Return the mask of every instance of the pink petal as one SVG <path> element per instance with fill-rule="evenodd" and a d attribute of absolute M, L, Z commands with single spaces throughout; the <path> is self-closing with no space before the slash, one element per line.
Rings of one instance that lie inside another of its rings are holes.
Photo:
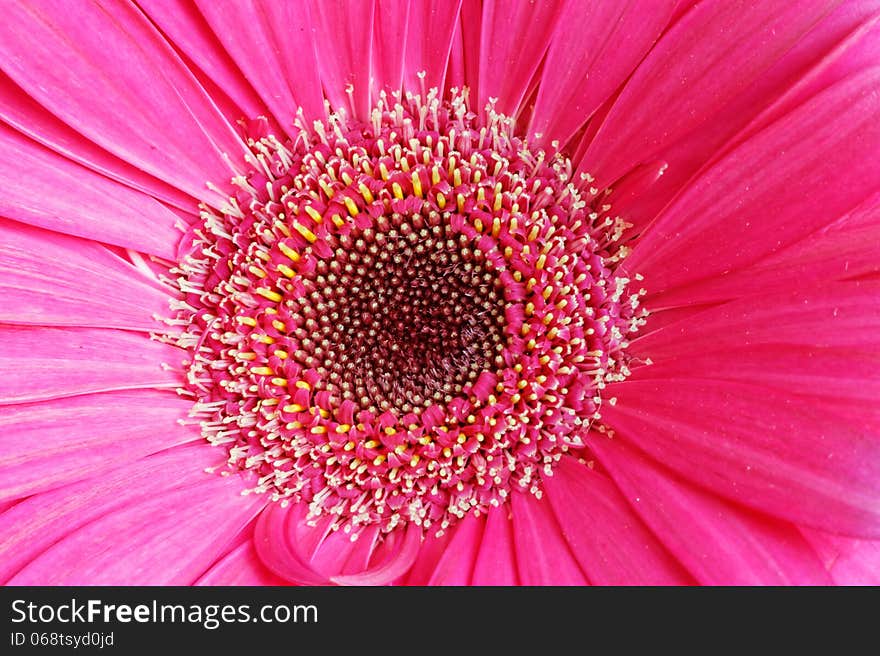
<path fill-rule="evenodd" d="M 676 143 L 663 147 L 655 156 L 669 163 L 665 173 L 651 188 L 634 199 L 630 206 L 624 207 L 612 197 L 615 211 L 625 216 L 626 220 L 640 226 L 650 221 L 700 168 L 769 123 L 768 118 L 777 118 L 844 76 L 831 71 L 852 58 L 862 43 L 871 42 L 866 36 L 876 18 L 870 14 L 876 10 L 876 3 L 843 3 L 800 39 L 798 43 L 729 103 L 712 119 L 679 139 Z M 848 67 L 848 73 L 869 67 L 865 65 Z"/>
<path fill-rule="evenodd" d="M 876 282 L 835 282 L 800 290 L 744 298 L 689 315 L 633 340 L 628 352 L 638 359 L 669 360 L 706 352 L 727 350 L 732 353 L 743 347 L 778 344 L 811 348 L 845 348 L 876 351 L 880 321 L 880 285 Z"/>
<path fill-rule="evenodd" d="M 163 491 L 129 503 L 72 532 L 30 562 L 9 581 L 9 585 L 190 585 L 215 563 L 233 539 L 253 518 L 268 499 L 262 495 L 242 495 L 243 482 L 237 476 L 223 477 L 214 474 L 191 486 Z"/>
<path fill-rule="evenodd" d="M 213 33 L 196 6 L 186 0 L 139 0 L 138 5 L 144 12 L 162 31 L 171 43 L 183 53 L 221 89 L 240 109 L 243 117 L 252 118 L 265 113 L 265 108 L 221 43 L 218 36 Z M 226 3 L 229 9 L 234 11 L 236 4 Z M 264 49 L 261 45 L 254 45 L 253 50 Z"/>
<path fill-rule="evenodd" d="M 233 172 L 223 155 L 238 159 L 245 151 L 242 143 L 185 66 L 141 13 L 129 3 L 112 3 L 102 7 L 91 3 L 70 4 L 36 0 L 26 3 L 12 2 L 5 7 L 3 34 L 0 38 L 0 60 L 3 70 L 32 97 L 67 124 L 114 155 L 201 200 L 218 202 L 222 199 L 206 188 L 205 181 L 226 182 Z"/>
<path fill-rule="evenodd" d="M 505 504 L 498 507 L 490 508 L 487 515 L 486 523 L 471 579 L 471 585 L 517 585 L 518 581 L 511 519 L 509 506 Z"/>
<path fill-rule="evenodd" d="M 371 70 L 374 12 L 374 3 L 355 0 L 311 0 L 308 4 L 311 18 L 312 32 L 309 38 L 321 48 L 318 65 L 324 91 L 334 108 L 341 108 L 362 120 L 368 120 L 371 106 Z M 347 86 L 351 92 L 351 98 L 347 93 Z"/>
<path fill-rule="evenodd" d="M 490 0 L 483 5 L 479 66 L 479 95 L 476 109 L 482 110 L 492 97 L 498 99 L 497 110 L 511 116 L 516 116 L 531 81 L 551 43 L 563 6 L 558 3 L 526 3 L 507 0 Z"/>
<path fill-rule="evenodd" d="M 50 151 L 10 128 L 0 125 L 0 182 L 4 190 L 0 198 L 0 214 L 33 225 L 68 234 L 158 255 L 167 259 L 174 258 L 182 232 L 174 225 L 180 223 L 178 217 L 155 199 L 85 168 Z"/>
<path fill-rule="evenodd" d="M 880 241 L 880 195 L 873 195 L 859 206 L 838 220 L 810 234 L 748 267 L 702 281 L 698 285 L 686 287 L 662 295 L 659 302 L 666 305 L 712 299 L 734 298 L 754 294 L 782 291 L 828 281 L 848 279 L 880 271 L 877 245 Z"/>
<path fill-rule="evenodd" d="M 303 521 L 307 513 L 307 508 L 298 503 L 284 508 L 278 503 L 270 503 L 260 515 L 255 528 L 254 539 L 255 550 L 263 564 L 277 576 L 287 581 L 303 585 L 323 585 L 329 582 L 328 578 L 314 570 L 298 552 L 291 540 L 291 525 L 295 525 Z"/>
<path fill-rule="evenodd" d="M 183 351 L 152 339 L 140 333 L 98 329 L 49 328 L 0 326 L 0 405 L 19 403 L 97 392 L 144 388 L 176 388 L 182 384 L 182 372 L 161 367 L 161 362 L 179 366 L 185 356 Z"/>
<path fill-rule="evenodd" d="M 251 539 L 246 539 L 243 543 L 234 549 L 211 567 L 195 584 L 201 586 L 280 586 L 288 583 L 276 576 L 263 565 L 257 554 Z"/>
<path fill-rule="evenodd" d="M 481 60 L 482 20 L 482 0 L 461 0 L 460 15 L 458 23 L 453 34 L 452 46 L 450 50 L 446 84 L 446 89 L 468 87 L 472 93 L 471 97 L 479 97 L 479 65 Z"/>
<path fill-rule="evenodd" d="M 624 266 L 645 276 L 652 294 L 691 283 L 695 286 L 677 302 L 705 302 L 718 298 L 711 292 L 712 278 L 751 265 L 833 222 L 880 189 L 880 159 L 874 157 L 880 148 L 880 97 L 875 92 L 880 79 L 880 71 L 874 70 L 855 76 L 827 90 L 744 143 L 698 178 L 664 212 L 641 238 Z M 659 297 L 652 300 L 656 307 L 670 306 L 671 302 Z M 703 279 L 709 279 L 709 292 L 700 290 Z"/>
<path fill-rule="evenodd" d="M 652 366 L 637 368 L 631 380 L 699 378 L 712 378 L 751 383 L 760 381 L 760 385 L 825 398 L 832 390 L 835 399 L 870 404 L 880 397 L 880 354 L 876 351 L 796 346 L 770 344 L 759 346 L 744 346 L 735 351 L 697 352 L 686 359 L 652 360 Z"/>
<path fill-rule="evenodd" d="M 530 493 L 517 491 L 511 494 L 511 502 L 515 554 L 520 584 L 525 585 L 587 585 L 588 582 L 570 549 L 548 501 L 544 499 L 540 500 Z"/>
<path fill-rule="evenodd" d="M 346 563 L 347 573 L 334 576 L 330 579 L 335 583 L 341 585 L 385 585 L 403 576 L 412 566 L 418 555 L 422 538 L 422 530 L 416 526 L 411 524 L 405 528 L 398 529 L 385 537 L 386 547 L 388 542 L 395 543 L 383 558 L 366 569 L 351 566 L 351 558 Z"/>
<path fill-rule="evenodd" d="M 684 378 L 665 380 L 626 381 L 609 387 L 608 394 L 616 397 L 616 404 L 603 404 L 601 420 L 622 438 L 684 477 L 728 499 L 793 522 L 851 535 L 880 536 L 880 414 L 860 404 L 847 404 L 760 386 L 726 381 Z"/>
<path fill-rule="evenodd" d="M 405 584 L 411 586 L 426 586 L 438 563 L 445 552 L 452 536 L 452 531 L 445 531 L 438 537 L 435 530 L 426 530 L 425 534 L 416 559 L 404 579 Z"/>
<path fill-rule="evenodd" d="M 637 339 L 631 346 L 631 352 L 640 360 L 651 359 L 651 365 L 635 367 L 632 380 L 698 378 L 714 378 L 751 383 L 759 380 L 761 385 L 827 398 L 832 391 L 834 399 L 870 404 L 880 396 L 880 313 L 877 309 L 880 301 L 880 289 L 865 283 L 834 283 L 795 293 L 754 297 L 692 315 Z"/>
<path fill-rule="evenodd" d="M 420 91 L 422 83 L 418 75 L 421 71 L 425 73 L 424 84 L 426 89 L 436 88 L 443 91 L 455 26 L 458 22 L 462 0 L 421 0 L 410 4 L 404 67 L 404 84 L 407 89 L 416 92 Z"/>
<path fill-rule="evenodd" d="M 23 405 L 5 406 L 0 423 L 0 498 L 7 499 L 22 497 L 90 476 L 97 472 L 200 437 L 197 428 L 180 426 L 177 422 L 187 416 L 193 404 L 171 392 L 140 390 L 86 395 Z"/>
<path fill-rule="evenodd" d="M 631 509 L 618 489 L 604 476 L 593 471 L 573 458 L 565 457 L 556 464 L 552 476 L 542 476 L 545 491 L 567 542 L 581 568 L 594 585 L 683 585 L 691 582 L 690 578 Z"/>
<path fill-rule="evenodd" d="M 796 3 L 775 3 L 719 0 L 699 3 L 668 31 L 636 70 L 621 94 L 585 156 L 582 167 L 594 174 L 600 187 L 608 185 L 637 164 L 648 160 L 662 148 L 704 123 L 773 64 L 806 32 L 830 11 L 831 1 L 815 0 Z"/>
<path fill-rule="evenodd" d="M 5 582 L 22 568 L 52 545 L 78 529 L 101 517 L 131 506 L 172 489 L 190 489 L 207 478 L 204 468 L 222 465 L 224 452 L 205 443 L 200 443 L 192 446 L 179 447 L 105 471 L 98 476 L 45 493 L 32 496 L 0 515 L 0 581 Z"/>
<path fill-rule="evenodd" d="M 835 584 L 850 586 L 880 586 L 880 540 L 860 540 L 838 536 L 813 530 L 803 529 L 804 535 L 822 558 Z"/>
<path fill-rule="evenodd" d="M 379 532 L 375 529 L 364 529 L 355 542 L 346 531 L 331 531 L 332 517 L 309 519 L 307 506 L 301 504 L 294 504 L 284 507 L 276 503 L 269 506 L 258 519 L 254 537 L 256 551 L 264 565 L 276 575 L 290 582 L 306 585 L 322 585 L 333 583 L 344 585 L 384 585 L 402 576 L 411 566 L 416 558 L 421 540 L 421 529 L 414 526 L 393 532 L 384 538 L 393 546 L 384 550 L 382 561 L 376 562 L 372 558 Z"/>
<path fill-rule="evenodd" d="M 793 525 L 768 519 L 762 515 L 742 509 L 680 481 L 619 440 L 613 440 L 597 434 L 590 445 L 639 516 L 663 542 L 676 559 L 686 567 L 702 585 L 822 585 L 830 582 L 814 551 Z"/>
<path fill-rule="evenodd" d="M 3 299 L 0 309 L 0 322 L 15 324 L 60 325 L 102 327 L 148 331 L 162 329 L 153 315 L 170 316 L 169 297 L 153 286 L 141 280 L 142 274 L 98 244 L 0 219 L 0 295 Z"/>
<path fill-rule="evenodd" d="M 544 135 L 540 138 L 545 144 L 557 140 L 564 145 L 602 104 L 629 76 L 651 47 L 669 21 L 675 4 L 668 0 L 650 0 L 646 2 L 567 2 L 551 39 L 529 133 Z M 623 132 L 623 140 L 629 133 Z"/>
<path fill-rule="evenodd" d="M 376 11 L 380 18 L 373 26 L 374 33 L 373 52 L 374 57 L 372 74 L 376 88 L 393 91 L 401 89 L 402 85 L 405 59 L 404 55 L 411 4 L 411 0 L 376 0 Z"/>
<path fill-rule="evenodd" d="M 456 586 L 470 585 L 471 577 L 479 549 L 485 523 L 485 518 L 469 513 L 465 518 L 461 519 L 450 529 L 452 536 L 441 555 L 427 585 L 444 586 Z"/>
<path fill-rule="evenodd" d="M 306 116 L 314 120 L 325 117 L 316 55 L 312 38 L 308 7 L 303 3 L 284 3 L 260 0 L 247 0 L 232 2 L 198 2 L 199 9 L 222 44 L 282 127 L 290 133 L 297 109 L 301 103 Z"/>
<path fill-rule="evenodd" d="M 193 212 L 195 199 L 112 155 L 62 122 L 38 104 L 4 74 L 0 72 L 0 119 L 31 139 L 69 159 L 110 178 L 179 208 Z"/>

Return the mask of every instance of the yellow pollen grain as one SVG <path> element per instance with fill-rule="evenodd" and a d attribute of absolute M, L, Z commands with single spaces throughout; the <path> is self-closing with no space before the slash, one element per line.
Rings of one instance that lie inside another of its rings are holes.
<path fill-rule="evenodd" d="M 359 210 L 354 202 L 351 198 L 346 196 L 344 200 L 344 203 L 349 213 L 353 217 L 359 215 Z"/>
<path fill-rule="evenodd" d="M 285 387 L 289 384 L 288 383 L 287 379 L 280 377 L 276 377 L 271 379 L 272 384 L 273 384 L 280 387 Z"/>
<path fill-rule="evenodd" d="M 332 188 L 329 185 L 324 179 L 320 179 L 319 184 L 321 188 L 324 192 L 328 199 L 332 199 L 334 192 Z"/>
<path fill-rule="evenodd" d="M 457 194 L 457 207 L 460 213 L 463 210 L 465 202 L 465 196 L 461 193 Z"/>
<path fill-rule="evenodd" d="M 482 220 L 478 218 L 474 218 L 474 227 L 476 231 L 482 233 L 484 226 Z"/>
<path fill-rule="evenodd" d="M 384 430 L 385 434 L 391 436 L 395 435 L 398 432 L 392 427 L 386 427 Z"/>
<path fill-rule="evenodd" d="M 352 441 L 348 441 L 343 448 L 344 448 L 345 451 L 352 451 L 356 447 L 356 443 Z"/>
<path fill-rule="evenodd" d="M 294 250 L 282 242 L 278 242 L 279 250 L 294 263 L 298 262 L 301 258 L 298 252 Z"/>
<path fill-rule="evenodd" d="M 265 288 L 259 288 L 255 289 L 256 293 L 271 301 L 275 302 L 279 302 L 283 300 L 282 295 L 272 290 Z"/>
<path fill-rule="evenodd" d="M 552 285 L 548 285 L 543 289 L 542 294 L 543 298 L 546 300 L 551 296 L 554 290 L 554 288 Z"/>
<path fill-rule="evenodd" d="M 270 345 L 275 343 L 275 339 L 270 336 L 266 335 L 258 335 L 254 338 L 258 341 L 264 344 Z"/>
<path fill-rule="evenodd" d="M 284 412 L 295 413 L 304 412 L 304 407 L 299 404 L 294 403 L 285 405 L 282 409 Z"/>
<path fill-rule="evenodd" d="M 436 197 L 438 206 L 441 210 L 445 208 L 446 204 L 446 199 L 443 193 L 441 192 L 437 192 Z"/>
<path fill-rule="evenodd" d="M 370 449 L 374 449 L 379 446 L 379 442 L 375 440 L 368 440 L 368 441 L 364 443 L 365 448 Z"/>
<path fill-rule="evenodd" d="M 423 197 L 423 193 L 421 180 L 417 170 L 412 172 L 412 176 L 411 177 L 412 181 L 413 191 L 419 198 Z"/>
<path fill-rule="evenodd" d="M 377 466 L 381 465 L 386 459 L 386 455 L 378 455 L 373 461 L 373 465 Z"/>
<path fill-rule="evenodd" d="M 302 224 L 298 223 L 294 223 L 294 227 L 300 235 L 310 243 L 317 241 L 317 237 L 312 231 Z"/>
<path fill-rule="evenodd" d="M 544 325 L 549 325 L 553 320 L 554 316 L 552 313 L 548 313 L 542 318 L 542 323 L 543 321 Z"/>
<path fill-rule="evenodd" d="M 290 355 L 285 351 L 281 349 L 277 349 L 272 354 L 280 359 L 287 359 Z"/>
<path fill-rule="evenodd" d="M 307 390 L 311 390 L 311 387 L 307 381 L 303 380 L 300 380 L 296 381 L 295 386 L 300 389 Z"/>
<path fill-rule="evenodd" d="M 453 183 L 455 187 L 461 186 L 462 182 L 460 169 L 456 168 L 453 171 Z"/>
<path fill-rule="evenodd" d="M 500 233 L 501 227 L 500 217 L 494 217 L 493 220 L 491 233 L 493 237 L 498 237 Z M 497 207 L 496 210 L 497 212 Z"/>
<path fill-rule="evenodd" d="M 252 327 L 256 327 L 257 323 L 255 319 L 251 317 L 238 315 L 236 318 L 239 323 Z"/>
<path fill-rule="evenodd" d="M 392 185 L 392 192 L 396 199 L 400 200 L 403 199 L 403 191 L 399 183 L 395 182 Z"/>
<path fill-rule="evenodd" d="M 311 428 L 310 432 L 314 434 L 323 434 L 327 433 L 327 427 L 325 426 L 315 426 Z"/>
<path fill-rule="evenodd" d="M 351 428 L 352 427 L 348 424 L 339 424 L 336 428 L 336 432 L 343 434 L 347 433 Z"/>
<path fill-rule="evenodd" d="M 336 227 L 342 227 L 345 223 L 345 222 L 339 214 L 333 214 L 331 218 Z"/>
<path fill-rule="evenodd" d="M 259 278 L 265 278 L 267 273 L 260 268 L 254 265 L 250 265 L 248 268 L 249 271 Z"/>
<path fill-rule="evenodd" d="M 482 178 L 482 173 L 480 169 L 478 169 L 473 172 L 472 178 L 472 182 L 476 184 L 477 183 L 479 183 Z M 473 165 L 476 165 L 476 162 L 471 161 Z"/>
<path fill-rule="evenodd" d="M 413 467 L 417 466 L 420 460 L 420 457 L 416 454 L 411 457 L 409 465 Z"/>
<path fill-rule="evenodd" d="M 384 162 L 380 162 L 379 167 L 380 175 L 384 182 L 388 180 L 390 176 L 389 172 Z"/>
<path fill-rule="evenodd" d="M 359 183 L 358 189 L 364 199 L 366 203 L 372 203 L 374 199 L 373 195 L 370 189 L 363 183 Z"/>
<path fill-rule="evenodd" d="M 270 376 L 274 374 L 274 370 L 270 367 L 266 366 L 259 366 L 251 368 L 251 372 L 258 375 L 263 375 Z"/>
<path fill-rule="evenodd" d="M 323 221 L 323 217 L 321 215 L 314 207 L 310 206 L 306 206 L 305 210 L 308 215 L 316 223 L 320 223 Z"/>
<path fill-rule="evenodd" d="M 276 319 L 272 321 L 273 328 L 274 327 L 281 332 L 285 332 L 286 330 L 286 325 L 280 320 Z"/>
<path fill-rule="evenodd" d="M 440 181 L 440 176 L 439 167 L 435 165 L 432 169 L 432 174 L 431 178 L 432 180 L 432 184 L 437 185 Z"/>
<path fill-rule="evenodd" d="M 276 269 L 286 277 L 288 278 L 292 278 L 296 276 L 296 272 L 289 267 L 283 264 L 276 265 Z"/>

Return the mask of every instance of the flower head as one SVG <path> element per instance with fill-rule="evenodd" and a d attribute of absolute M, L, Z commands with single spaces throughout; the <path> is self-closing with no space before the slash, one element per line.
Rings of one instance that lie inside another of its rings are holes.
<path fill-rule="evenodd" d="M 0 575 L 11 583 L 595 583 L 876 583 L 880 564 L 880 428 L 878 380 L 880 197 L 880 73 L 868 64 L 879 42 L 875 16 L 858 2 L 737 3 L 671 2 L 456 3 L 441 10 L 426 2 L 199 3 L 112 1 L 101 7 L 15 2 L 0 33 L 2 148 L 0 362 L 10 372 L 0 390 L 6 436 L 0 450 Z"/>

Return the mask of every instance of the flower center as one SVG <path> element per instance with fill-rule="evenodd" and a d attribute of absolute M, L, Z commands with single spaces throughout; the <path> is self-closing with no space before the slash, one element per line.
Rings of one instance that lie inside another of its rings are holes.
<path fill-rule="evenodd" d="M 229 451 L 229 466 L 254 473 L 254 490 L 272 494 L 275 500 L 307 503 L 313 515 L 332 513 L 347 531 L 378 523 L 385 532 L 407 522 L 441 530 L 465 514 L 502 503 L 514 488 L 540 495 L 540 478 L 569 449 L 582 447 L 585 434 L 598 418 L 605 383 L 626 376 L 626 337 L 644 321 L 637 312 L 638 294 L 626 294 L 628 280 L 614 273 L 627 250 L 619 243 L 625 227 L 585 179 L 573 180 L 569 161 L 534 150 L 514 134 L 514 122 L 488 108 L 481 117 L 469 111 L 464 93 L 443 102 L 432 91 L 427 98 L 409 95 L 381 99 L 367 125 L 333 114 L 310 129 L 297 120 L 298 136 L 286 144 L 269 135 L 252 140 L 251 174 L 233 181 L 239 190 L 220 214 L 204 209 L 191 252 L 180 265 L 178 319 L 187 327 L 178 342 L 193 351 L 186 384 L 206 438 Z"/>
<path fill-rule="evenodd" d="M 437 403 L 448 404 L 483 372 L 494 369 L 496 357 L 500 361 L 505 341 L 503 288 L 490 264 L 471 238 L 448 225 L 437 211 L 424 216 L 392 214 L 372 227 L 338 236 L 331 257 L 317 260 L 314 271 L 302 276 L 306 294 L 290 308 L 305 320 L 293 337 L 282 338 L 286 345 L 295 343 L 294 359 L 305 369 L 317 372 L 316 390 L 327 390 L 333 408 L 347 400 L 374 415 L 389 411 L 400 417 L 410 413 L 417 414 Z"/>

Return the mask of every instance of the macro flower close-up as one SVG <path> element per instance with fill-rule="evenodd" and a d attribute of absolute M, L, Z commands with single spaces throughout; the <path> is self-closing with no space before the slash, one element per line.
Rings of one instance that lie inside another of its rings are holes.
<path fill-rule="evenodd" d="M 11 585 L 880 585 L 880 3 L 876 0 L 60 0 L 9 0 L 0 27 L 0 580 Z"/>

